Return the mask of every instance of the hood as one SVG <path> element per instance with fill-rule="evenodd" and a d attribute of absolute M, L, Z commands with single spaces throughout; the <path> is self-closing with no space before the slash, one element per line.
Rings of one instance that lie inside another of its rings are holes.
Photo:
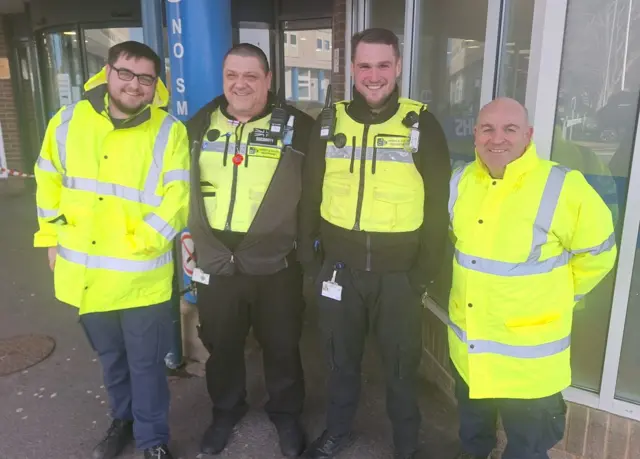
<path fill-rule="evenodd" d="M 169 93 L 167 87 L 159 77 L 157 80 L 155 95 L 151 105 L 155 107 L 160 108 L 167 106 L 169 101 Z M 84 88 L 85 92 L 89 92 L 89 91 L 107 83 L 106 65 L 97 74 L 92 77 L 85 83 Z"/>

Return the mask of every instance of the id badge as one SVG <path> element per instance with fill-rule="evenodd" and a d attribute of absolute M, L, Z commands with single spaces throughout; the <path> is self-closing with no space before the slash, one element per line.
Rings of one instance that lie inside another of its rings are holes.
<path fill-rule="evenodd" d="M 330 281 L 324 281 L 322 285 L 322 296 L 332 299 L 336 301 L 341 301 L 342 287 L 336 281 L 337 270 L 334 270 L 332 278 Z"/>
<path fill-rule="evenodd" d="M 193 271 L 192 278 L 193 281 L 199 283 L 206 285 L 209 285 L 210 277 L 210 275 L 205 273 L 199 268 L 195 268 Z"/>

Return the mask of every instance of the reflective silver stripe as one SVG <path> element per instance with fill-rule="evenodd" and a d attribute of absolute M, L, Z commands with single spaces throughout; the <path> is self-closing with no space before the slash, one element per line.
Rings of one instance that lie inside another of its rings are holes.
<path fill-rule="evenodd" d="M 389 162 L 393 162 L 406 163 L 413 164 L 413 155 L 405 150 L 400 149 L 396 149 L 376 148 L 376 161 Z M 369 154 L 369 152 L 366 153 Z"/>
<path fill-rule="evenodd" d="M 458 168 L 454 171 L 450 180 L 450 194 L 449 198 L 448 207 L 450 218 L 450 222 L 453 222 L 454 213 L 454 209 L 459 193 L 459 186 L 464 170 L 472 163 L 468 163 L 463 166 Z"/>
<path fill-rule="evenodd" d="M 57 173 L 58 171 L 50 160 L 46 159 L 41 156 L 39 156 L 37 162 L 37 167 L 43 171 Z"/>
<path fill-rule="evenodd" d="M 57 209 L 53 209 L 49 210 L 50 209 L 44 209 L 40 207 L 37 207 L 37 216 L 40 218 L 53 218 L 57 216 L 58 215 L 58 211 Z"/>
<path fill-rule="evenodd" d="M 163 121 L 155 139 L 153 150 L 153 158 L 151 166 L 148 173 L 144 188 L 144 196 L 154 196 L 160 180 L 160 176 L 162 169 L 164 152 L 168 143 L 170 132 L 173 125 L 177 120 L 170 115 L 167 115 Z"/>
<path fill-rule="evenodd" d="M 117 197 L 131 201 L 156 207 L 161 204 L 162 198 L 154 194 L 146 195 L 141 191 L 134 188 L 99 181 L 92 179 L 63 176 L 63 185 L 65 188 L 82 191 Z"/>
<path fill-rule="evenodd" d="M 173 240 L 177 234 L 177 232 L 170 224 L 154 213 L 150 213 L 145 216 L 144 219 L 145 222 L 169 241 Z"/>
<path fill-rule="evenodd" d="M 456 249 L 455 256 L 457 263 L 467 269 L 493 275 L 502 276 L 522 276 L 546 273 L 550 272 L 554 269 L 565 265 L 569 262 L 570 256 L 570 252 L 564 251 L 558 255 L 542 261 L 528 261 L 517 263 L 499 261 L 468 255 Z"/>
<path fill-rule="evenodd" d="M 172 262 L 172 251 L 170 250 L 164 254 L 152 260 L 143 261 L 131 260 L 102 256 L 95 256 L 72 250 L 58 245 L 58 255 L 62 258 L 70 262 L 82 265 L 92 269 L 105 269 L 123 272 L 144 272 L 154 270 Z"/>
<path fill-rule="evenodd" d="M 463 343 L 467 344 L 468 354 L 495 354 L 510 357 L 526 359 L 531 358 L 541 358 L 555 355 L 569 349 L 571 340 L 570 335 L 557 341 L 535 345 L 512 345 L 486 340 L 468 340 L 465 332 L 449 319 L 449 326 L 454 333 Z"/>
<path fill-rule="evenodd" d="M 528 261 L 536 261 L 540 259 L 542 247 L 547 241 L 547 239 L 562 189 L 566 175 L 570 170 L 561 166 L 553 166 L 550 171 L 543 191 L 533 228 L 532 246 Z"/>
<path fill-rule="evenodd" d="M 597 246 L 590 248 L 575 250 L 571 252 L 574 255 L 582 254 L 584 253 L 588 253 L 591 255 L 596 256 L 600 254 L 608 251 L 612 249 L 615 245 L 615 233 L 612 233 L 603 243 Z"/>
<path fill-rule="evenodd" d="M 351 160 L 352 156 L 352 151 L 353 147 L 349 147 L 339 148 L 334 145 L 328 145 L 324 156 L 328 159 L 346 159 Z M 362 151 L 361 147 L 355 147 L 354 158 L 356 160 L 360 160 Z"/>
<path fill-rule="evenodd" d="M 63 171 L 66 171 L 67 149 L 67 143 L 69 128 L 69 124 L 76 106 L 75 103 L 66 107 L 61 113 L 61 120 L 60 124 L 56 129 L 56 139 L 58 147 L 58 152 L 60 161 Z"/>
<path fill-rule="evenodd" d="M 188 170 L 173 170 L 165 172 L 164 177 L 164 187 L 171 182 L 176 181 L 183 181 L 190 182 L 190 175 Z"/>
<path fill-rule="evenodd" d="M 586 295 L 575 295 L 574 297 L 574 301 L 577 302 L 581 301 Z"/>

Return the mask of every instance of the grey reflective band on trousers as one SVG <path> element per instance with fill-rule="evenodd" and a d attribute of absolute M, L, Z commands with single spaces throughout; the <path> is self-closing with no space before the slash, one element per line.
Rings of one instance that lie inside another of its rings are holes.
<path fill-rule="evenodd" d="M 559 254 L 548 259 L 540 260 L 542 247 L 546 242 L 563 186 L 566 175 L 570 170 L 562 166 L 555 165 L 550 170 L 540 202 L 533 228 L 532 245 L 529 255 L 524 262 L 506 262 L 469 255 L 455 249 L 455 257 L 458 264 L 465 268 L 482 273 L 505 277 L 516 276 L 523 276 L 547 273 L 557 268 L 568 264 L 572 256 L 583 253 L 589 253 L 594 256 L 612 249 L 615 244 L 615 235 L 611 234 L 605 241 L 597 246 L 572 252 L 564 250 Z M 450 199 L 449 204 L 450 220 L 453 224 L 453 214 L 458 195 L 458 188 L 465 166 L 454 173 L 450 183 Z"/>
<path fill-rule="evenodd" d="M 392 162 L 412 164 L 414 161 L 411 153 L 402 149 L 397 149 L 377 147 L 375 148 L 376 156 L 376 161 L 387 162 Z M 325 154 L 325 158 L 330 159 L 339 159 L 352 160 L 352 147 L 337 148 L 335 145 L 328 145 Z M 366 152 L 366 160 L 369 161 L 373 160 L 374 147 L 367 147 Z M 353 156 L 354 160 L 360 160 L 362 156 L 362 151 L 361 147 L 356 147 Z"/>
<path fill-rule="evenodd" d="M 163 164 L 163 157 L 168 141 L 171 129 L 176 120 L 171 115 L 167 115 L 163 121 L 154 142 L 152 162 L 145 181 L 144 190 L 139 190 L 134 188 L 87 178 L 69 176 L 65 174 L 63 178 L 63 187 L 70 189 L 118 197 L 127 200 L 156 207 L 162 203 L 162 197 L 156 195 L 155 192 L 160 180 Z M 64 131 L 65 136 L 63 139 L 57 138 L 61 145 L 65 145 L 65 163 L 66 161 L 66 147 L 68 131 L 68 122 Z M 188 180 L 188 172 L 179 170 L 170 172 Z M 60 159 L 62 164 L 62 152 L 59 148 Z M 63 167 L 66 174 L 66 167 L 63 162 Z M 63 112 L 64 116 L 68 109 Z"/>
<path fill-rule="evenodd" d="M 39 156 L 37 162 L 37 167 L 42 170 L 48 172 L 57 173 L 59 172 L 51 161 L 41 157 L 43 156 Z"/>
<path fill-rule="evenodd" d="M 172 251 L 170 250 L 164 254 L 152 260 L 143 261 L 122 259 L 111 257 L 89 255 L 86 253 L 75 251 L 58 245 L 58 255 L 67 261 L 85 266 L 92 269 L 105 269 L 122 272 L 145 272 L 160 268 L 172 262 L 173 258 Z"/>
<path fill-rule="evenodd" d="M 40 207 L 37 207 L 37 216 L 40 218 L 52 218 L 57 217 L 58 213 L 58 209 L 44 209 Z"/>
<path fill-rule="evenodd" d="M 167 222 L 157 215 L 152 212 L 144 217 L 144 221 L 155 230 L 168 240 L 171 241 L 177 235 L 177 231 Z"/>
<path fill-rule="evenodd" d="M 67 167 L 66 168 L 67 156 L 67 144 L 69 128 L 69 125 L 76 107 L 77 103 L 75 103 L 65 107 L 61 113 L 61 119 L 60 123 L 57 127 L 55 133 L 58 146 L 59 159 L 64 173 L 66 173 Z"/>
<path fill-rule="evenodd" d="M 570 348 L 571 339 L 570 335 L 557 341 L 535 345 L 512 345 L 486 340 L 471 340 L 467 339 L 466 333 L 449 319 L 449 326 L 454 333 L 463 343 L 467 344 L 467 349 L 469 354 L 493 354 L 524 359 L 549 357 L 560 353 Z"/>

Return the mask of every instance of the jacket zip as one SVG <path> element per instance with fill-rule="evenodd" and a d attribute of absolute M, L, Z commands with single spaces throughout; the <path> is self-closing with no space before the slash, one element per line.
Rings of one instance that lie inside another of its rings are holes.
<path fill-rule="evenodd" d="M 230 138 L 230 137 L 229 133 L 226 137 L 224 153 L 223 160 L 223 167 L 226 167 L 227 163 L 228 154 L 228 150 Z"/>
<path fill-rule="evenodd" d="M 352 149 L 351 156 L 350 169 L 350 173 L 354 173 L 355 151 L 356 153 L 356 136 L 353 136 L 352 141 Z"/>
<path fill-rule="evenodd" d="M 377 141 L 378 135 L 376 135 L 373 140 L 374 142 L 372 158 L 372 164 L 371 168 L 372 174 L 375 174 L 376 170 L 377 150 Z"/>
<path fill-rule="evenodd" d="M 361 151 L 360 174 L 359 190 L 358 195 L 357 207 L 356 212 L 356 218 L 354 226 L 354 230 L 360 231 L 360 223 L 364 194 L 366 167 L 367 136 L 369 131 L 370 125 L 366 124 L 364 130 Z"/>
<path fill-rule="evenodd" d="M 239 166 L 234 163 L 233 166 L 233 177 L 229 209 L 225 226 L 226 231 L 231 231 L 231 225 L 236 198 L 237 189 L 238 169 Z M 243 123 L 236 127 L 236 145 L 235 154 L 239 154 L 245 124 Z M 238 128 L 240 128 L 240 134 L 238 137 Z"/>

